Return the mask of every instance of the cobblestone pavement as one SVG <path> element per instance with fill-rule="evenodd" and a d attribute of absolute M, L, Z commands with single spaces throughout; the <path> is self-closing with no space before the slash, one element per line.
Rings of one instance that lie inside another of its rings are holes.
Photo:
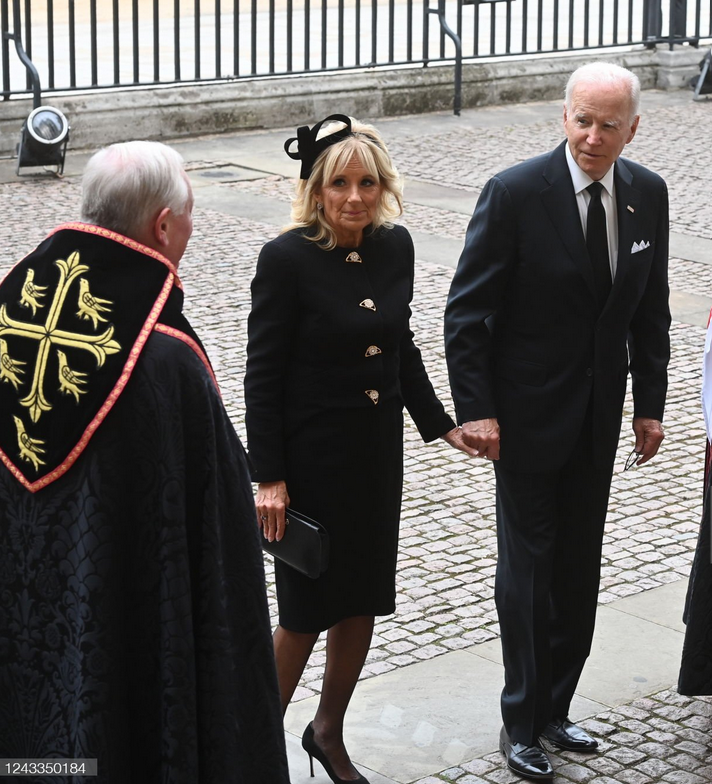
<path fill-rule="evenodd" d="M 408 422 L 396 614 L 377 622 L 374 641 L 362 677 L 367 678 L 499 636 L 493 597 L 496 552 L 493 475 L 489 464 L 473 461 L 440 443 L 423 445 L 412 423 Z M 688 576 L 699 523 L 705 435 L 699 406 L 700 362 L 705 329 L 674 322 L 665 444 L 660 455 L 649 465 L 624 473 L 621 467 L 633 445 L 630 429 L 632 407 L 627 402 L 604 543 L 600 601 L 605 604 Z M 561 781 L 638 784 L 657 781 L 685 784 L 712 781 L 712 703 L 666 691 L 583 722 L 603 741 L 602 752 L 592 757 L 564 753 L 553 757 Z M 271 225 L 207 210 L 196 210 L 194 235 L 181 266 L 188 315 L 206 343 L 233 423 L 244 438 L 242 382 L 250 281 L 259 248 L 276 233 Z M 389 124 L 383 125 L 393 156 L 408 179 L 454 187 L 472 194 L 472 206 L 489 175 L 552 146 L 563 137 L 559 121 L 526 127 L 445 129 L 439 137 L 388 136 Z M 712 239 L 712 208 L 708 194 L 712 155 L 708 142 L 712 105 L 691 103 L 646 115 L 628 154 L 663 174 L 670 189 L 672 229 L 681 234 Z M 14 219 L 0 222 L 0 273 L 35 246 L 51 227 L 78 216 L 79 186 L 74 178 L 20 181 L 0 185 L 0 210 Z M 423 261 L 418 263 L 413 314 L 414 331 L 438 394 L 452 411 L 442 346 L 442 313 L 453 269 Z M 414 230 L 462 241 L 468 216 L 407 203 L 403 223 Z M 422 780 L 418 783 L 501 784 L 515 780 L 503 767 L 499 753 Z M 708 297 L 712 291 L 712 265 L 671 259 L 671 288 Z M 286 201 L 292 184 L 278 176 L 221 185 L 227 201 L 235 188 Z M 295 698 L 301 700 L 318 692 L 325 661 L 323 642 L 315 650 Z M 272 578 L 268 567 L 271 610 L 277 615 Z"/>
<path fill-rule="evenodd" d="M 712 701 L 708 698 L 691 698 L 682 696 L 673 691 L 663 691 L 651 697 L 642 699 L 579 723 L 599 739 L 599 752 L 591 755 L 563 751 L 549 754 L 555 773 L 555 780 L 564 784 L 650 784 L 654 782 L 668 782 L 672 784 L 706 784 L 712 780 L 712 753 L 709 734 L 712 715 Z M 523 781 L 503 767 L 501 754 L 497 752 L 446 770 L 437 775 L 422 779 L 416 784 L 441 784 L 446 781 L 461 784 L 512 784 Z"/>

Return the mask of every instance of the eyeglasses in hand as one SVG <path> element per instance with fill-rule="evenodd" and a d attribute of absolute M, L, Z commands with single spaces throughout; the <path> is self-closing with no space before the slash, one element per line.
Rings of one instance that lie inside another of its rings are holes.
<path fill-rule="evenodd" d="M 639 452 L 633 449 L 626 460 L 624 467 L 624 471 L 630 470 L 637 466 L 638 460 L 641 456 L 643 452 Z"/>

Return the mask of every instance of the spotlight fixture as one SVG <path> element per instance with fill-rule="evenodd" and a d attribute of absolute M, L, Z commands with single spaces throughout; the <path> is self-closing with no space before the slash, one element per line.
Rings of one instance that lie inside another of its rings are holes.
<path fill-rule="evenodd" d="M 22 127 L 20 139 L 17 149 L 17 175 L 21 167 L 44 166 L 56 166 L 59 174 L 63 172 L 67 145 L 69 138 L 69 125 L 67 119 L 61 111 L 53 107 L 45 105 L 37 107 L 30 113 Z"/>

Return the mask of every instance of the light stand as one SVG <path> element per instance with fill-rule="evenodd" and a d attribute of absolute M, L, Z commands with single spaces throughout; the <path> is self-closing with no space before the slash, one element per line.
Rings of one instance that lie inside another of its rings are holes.
<path fill-rule="evenodd" d="M 14 41 L 17 55 L 27 70 L 33 91 L 33 110 L 23 124 L 17 150 L 17 163 L 16 174 L 20 174 L 20 168 L 34 166 L 56 166 L 58 175 L 63 173 L 67 145 L 69 138 L 69 125 L 63 113 L 54 107 L 41 105 L 41 91 L 39 73 L 22 46 L 21 29 L 20 0 L 13 0 L 14 30 L 12 34 L 6 33 L 7 38 Z"/>

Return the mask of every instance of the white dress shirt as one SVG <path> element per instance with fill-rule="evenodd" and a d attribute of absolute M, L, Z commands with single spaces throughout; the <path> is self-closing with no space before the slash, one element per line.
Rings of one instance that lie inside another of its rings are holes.
<path fill-rule="evenodd" d="M 611 167 L 600 181 L 603 187 L 601 194 L 601 200 L 605 211 L 607 228 L 609 256 L 612 280 L 614 279 L 617 267 L 618 241 L 618 232 L 614 172 L 614 166 Z M 586 189 L 593 181 L 578 165 L 574 159 L 567 142 L 565 146 L 566 158 L 571 175 L 575 193 L 584 236 L 586 236 L 588 205 L 591 197 Z"/>

